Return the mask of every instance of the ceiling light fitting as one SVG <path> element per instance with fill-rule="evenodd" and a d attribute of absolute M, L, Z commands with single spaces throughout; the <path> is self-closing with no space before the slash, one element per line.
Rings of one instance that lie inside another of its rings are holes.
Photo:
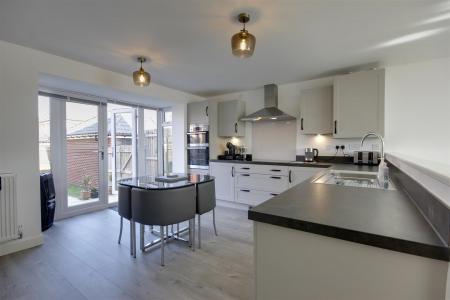
<path fill-rule="evenodd" d="M 245 25 L 250 19 L 249 14 L 245 13 L 240 13 L 237 18 L 239 22 L 243 24 L 243 28 L 240 32 L 233 35 L 231 39 L 231 44 L 233 56 L 234 55 L 241 58 L 247 58 L 253 55 L 256 40 L 254 35 L 251 34 L 246 30 Z"/>
<path fill-rule="evenodd" d="M 143 69 L 142 64 L 147 61 L 145 57 L 138 57 L 137 60 L 141 65 L 140 69 L 134 72 L 133 73 L 133 78 L 134 84 L 141 87 L 148 86 L 150 83 L 151 78 L 150 74 Z"/>

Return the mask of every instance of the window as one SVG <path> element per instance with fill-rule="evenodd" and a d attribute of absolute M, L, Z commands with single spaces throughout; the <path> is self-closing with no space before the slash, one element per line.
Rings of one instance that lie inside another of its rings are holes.
<path fill-rule="evenodd" d="M 157 174 L 158 163 L 157 162 L 158 155 L 157 123 L 157 110 L 148 109 L 144 109 L 144 121 L 143 119 L 144 127 L 144 174 L 148 176 L 156 176 Z"/>
<path fill-rule="evenodd" d="M 50 172 L 51 170 L 51 155 L 50 138 L 50 97 L 40 96 L 38 98 L 38 110 L 39 132 L 39 167 L 41 173 Z"/>
<path fill-rule="evenodd" d="M 172 150 L 173 150 L 172 127 L 172 111 L 163 111 L 162 129 L 163 139 L 163 173 L 173 173 L 173 154 Z"/>

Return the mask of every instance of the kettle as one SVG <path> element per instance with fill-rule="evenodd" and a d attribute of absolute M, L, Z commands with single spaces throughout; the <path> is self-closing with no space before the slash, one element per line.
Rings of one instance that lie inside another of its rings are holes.
<path fill-rule="evenodd" d="M 307 162 L 312 162 L 317 158 L 319 153 L 318 149 L 314 148 L 305 148 L 304 152 L 305 152 L 304 160 Z"/>

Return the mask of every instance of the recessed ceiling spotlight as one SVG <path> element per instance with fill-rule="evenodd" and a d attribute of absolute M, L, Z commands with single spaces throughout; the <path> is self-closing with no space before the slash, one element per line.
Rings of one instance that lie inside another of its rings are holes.
<path fill-rule="evenodd" d="M 239 32 L 233 35 L 231 39 L 231 44 L 233 56 L 234 55 L 241 58 L 247 58 L 253 55 L 256 40 L 254 35 L 251 34 L 246 30 L 245 25 L 250 19 L 249 14 L 245 13 L 240 13 L 237 18 L 239 22 L 243 24 L 243 29 Z"/>

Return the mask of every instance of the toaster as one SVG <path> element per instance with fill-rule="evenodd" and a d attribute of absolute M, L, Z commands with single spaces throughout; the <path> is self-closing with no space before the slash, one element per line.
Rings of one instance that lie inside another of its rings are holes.
<path fill-rule="evenodd" d="M 380 161 L 380 153 L 377 151 L 354 151 L 354 153 L 353 160 L 354 164 L 363 165 L 378 165 Z"/>

